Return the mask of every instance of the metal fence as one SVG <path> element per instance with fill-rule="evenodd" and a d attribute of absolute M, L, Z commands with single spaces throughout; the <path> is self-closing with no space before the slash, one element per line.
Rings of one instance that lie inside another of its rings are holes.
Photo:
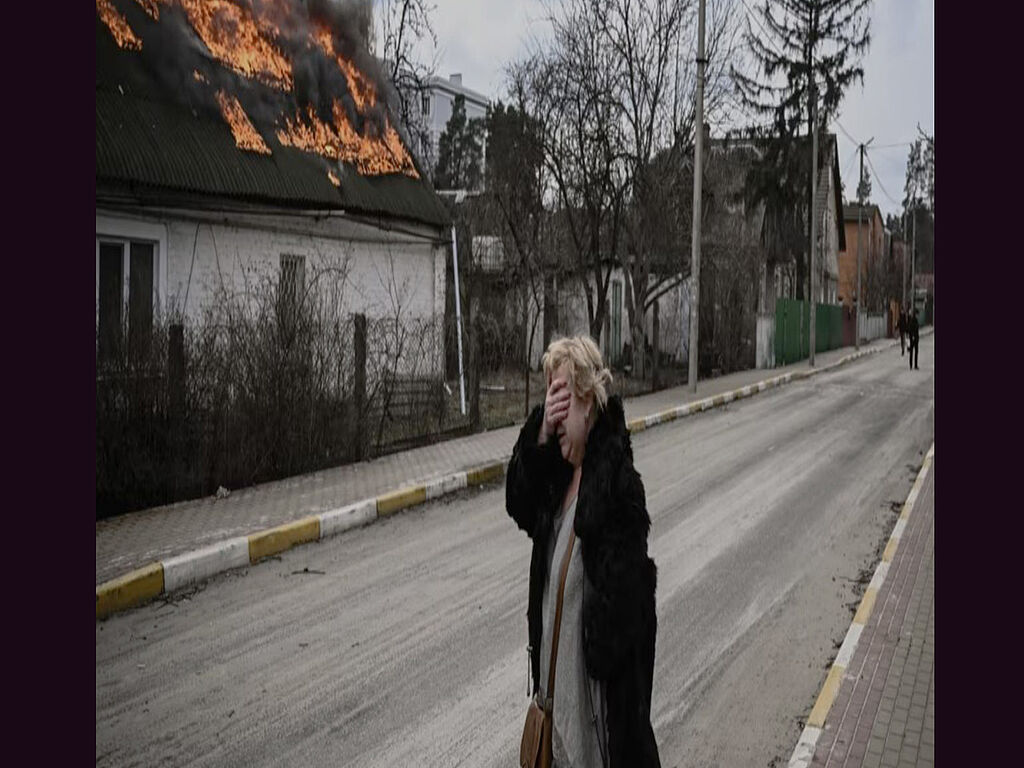
<path fill-rule="evenodd" d="M 881 338 L 885 338 L 888 334 L 888 327 L 887 318 L 885 313 L 861 313 L 858 318 L 858 334 L 861 341 L 870 341 Z"/>
<path fill-rule="evenodd" d="M 810 347 L 810 315 L 809 302 L 783 298 L 778 298 L 776 302 L 776 310 L 774 318 L 774 337 L 773 341 L 774 365 L 783 366 L 808 358 Z M 843 314 L 842 307 L 837 305 L 816 304 L 815 309 L 815 352 L 820 353 L 843 346 Z M 768 320 L 759 320 L 759 327 L 766 324 Z M 768 356 L 766 352 L 758 357 L 767 360 Z M 759 342 L 763 336 L 759 330 Z"/>
<path fill-rule="evenodd" d="M 220 486 L 235 488 L 312 471 L 395 450 L 469 425 L 449 395 L 444 380 L 444 330 L 441 318 L 411 320 L 367 319 L 359 315 L 294 318 L 259 313 L 184 324 L 159 321 L 142 351 L 123 348 L 97 362 L 96 413 L 96 501 L 98 518 L 212 493 Z"/>

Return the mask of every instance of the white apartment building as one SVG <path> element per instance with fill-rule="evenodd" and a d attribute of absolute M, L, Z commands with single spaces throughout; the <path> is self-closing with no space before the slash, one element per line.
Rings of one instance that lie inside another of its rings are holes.
<path fill-rule="evenodd" d="M 461 73 L 456 73 L 447 78 L 435 76 L 430 78 L 420 99 L 418 116 L 423 122 L 430 144 L 426 147 L 418 146 L 414 149 L 424 165 L 433 170 L 437 161 L 439 139 L 452 114 L 454 102 L 457 95 L 462 95 L 465 100 L 466 115 L 468 120 L 485 118 L 490 101 L 487 97 L 463 85 Z M 486 153 L 486 135 L 483 148 Z M 415 137 L 414 143 L 419 144 Z"/>

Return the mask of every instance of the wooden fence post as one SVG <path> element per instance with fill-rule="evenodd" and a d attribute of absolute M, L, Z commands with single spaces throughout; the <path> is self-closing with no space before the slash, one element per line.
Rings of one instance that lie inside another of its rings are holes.
<path fill-rule="evenodd" d="M 652 328 L 653 344 L 652 379 L 652 389 L 656 391 L 659 387 L 659 355 L 660 342 L 659 301 L 655 300 L 652 307 L 653 315 L 653 330 Z"/>
<path fill-rule="evenodd" d="M 354 351 L 353 396 L 353 410 L 352 419 L 353 439 L 352 443 L 355 460 L 363 460 L 366 441 L 366 373 L 367 337 L 366 318 L 364 314 L 354 314 L 353 319 L 353 347 Z"/>
<path fill-rule="evenodd" d="M 185 369 L 183 331 L 183 324 L 171 324 L 169 328 L 168 345 L 168 376 L 169 412 L 172 473 L 171 488 L 174 500 L 176 499 L 183 478 L 185 467 L 184 432 L 185 388 Z"/>
<path fill-rule="evenodd" d="M 473 432 L 479 431 L 481 425 L 480 404 L 480 390 L 482 362 L 481 357 L 481 324 L 476 301 L 471 301 L 470 328 L 470 338 L 468 407 L 470 426 Z"/>

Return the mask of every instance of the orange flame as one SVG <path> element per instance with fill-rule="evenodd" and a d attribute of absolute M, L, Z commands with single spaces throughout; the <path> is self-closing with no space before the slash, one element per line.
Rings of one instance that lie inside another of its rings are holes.
<path fill-rule="evenodd" d="M 399 163 L 401 172 L 414 178 L 419 178 L 419 173 L 415 170 L 415 165 L 410 154 L 402 142 L 398 133 L 391 125 L 389 120 L 385 117 L 385 133 L 383 138 L 384 144 Z"/>
<path fill-rule="evenodd" d="M 157 0 L 136 0 L 139 6 L 154 20 L 159 20 L 159 9 L 157 4 Z M 161 0 L 164 2 L 168 2 L 168 0 Z"/>
<path fill-rule="evenodd" d="M 278 31 L 268 21 L 257 21 L 248 5 L 241 6 L 227 0 L 180 0 L 191 25 L 212 55 L 227 66 L 245 77 L 258 80 L 280 90 L 289 91 L 293 88 L 292 68 L 290 62 L 274 43 L 274 38 Z"/>
<path fill-rule="evenodd" d="M 217 92 L 216 97 L 225 120 L 231 129 L 237 146 L 241 149 L 269 155 L 271 151 L 263 139 L 250 122 L 238 100 L 221 90 Z"/>
<path fill-rule="evenodd" d="M 111 0 L 96 0 L 97 11 L 101 19 L 109 29 L 119 47 L 123 49 L 136 50 L 142 50 L 142 41 L 134 33 L 127 21 L 113 5 Z"/>
<path fill-rule="evenodd" d="M 346 78 L 350 93 L 359 111 L 364 112 L 368 106 L 376 105 L 376 88 L 373 82 L 361 72 L 349 61 L 334 51 L 332 32 L 322 25 L 316 25 L 313 33 L 313 37 L 329 58 L 334 59 Z"/>
<path fill-rule="evenodd" d="M 153 20 L 160 21 L 160 5 L 182 7 L 192 29 L 215 59 L 238 74 L 288 94 L 294 90 L 293 67 L 281 44 L 296 34 L 303 35 L 307 45 L 320 47 L 344 74 L 357 114 L 364 115 L 378 103 L 378 85 L 349 59 L 336 50 L 332 30 L 319 21 L 294 17 L 303 7 L 280 0 L 134 0 Z M 334 100 L 331 120 L 321 121 L 311 106 L 305 111 L 280 117 L 276 134 L 281 144 L 354 165 L 361 175 L 401 173 L 419 179 L 412 157 L 384 112 L 383 125 L 365 119 L 362 135 L 356 130 L 338 96 Z M 272 151 L 250 121 L 236 97 L 219 90 L 216 96 L 223 118 L 228 123 L 239 149 L 270 155 Z M 141 50 L 142 42 L 110 0 L 97 0 L 97 11 L 121 48 Z M 209 85 L 209 80 L 201 71 L 193 70 L 194 80 Z M 332 183 L 340 184 L 335 174 L 329 172 Z"/>
<path fill-rule="evenodd" d="M 293 119 L 285 117 L 285 127 L 275 133 L 281 144 L 353 164 L 361 175 L 379 175 L 399 172 L 415 178 L 419 178 L 411 157 L 397 134 L 385 117 L 385 133 L 383 138 L 375 136 L 362 136 L 353 128 L 340 101 L 335 100 L 333 106 L 333 126 L 319 119 L 312 107 L 308 108 L 306 114 Z"/>

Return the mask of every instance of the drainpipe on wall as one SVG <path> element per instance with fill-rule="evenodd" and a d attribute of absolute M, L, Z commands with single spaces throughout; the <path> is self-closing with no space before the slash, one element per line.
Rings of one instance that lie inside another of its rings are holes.
<path fill-rule="evenodd" d="M 462 416 L 466 416 L 465 386 L 463 364 L 463 350 L 461 304 L 459 276 L 457 253 L 457 243 L 455 226 L 453 223 L 451 233 L 453 260 L 453 269 L 455 284 L 455 291 L 457 326 L 460 396 L 460 407 Z"/>

